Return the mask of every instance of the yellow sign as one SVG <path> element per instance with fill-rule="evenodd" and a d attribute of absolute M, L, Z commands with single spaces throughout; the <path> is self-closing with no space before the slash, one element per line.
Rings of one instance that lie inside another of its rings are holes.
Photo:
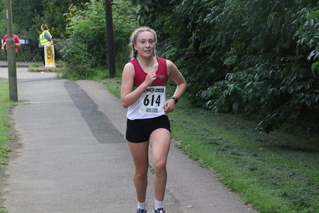
<path fill-rule="evenodd" d="M 54 67 L 55 69 L 55 62 L 54 47 L 53 45 L 47 45 L 43 48 L 45 48 L 45 67 Z"/>

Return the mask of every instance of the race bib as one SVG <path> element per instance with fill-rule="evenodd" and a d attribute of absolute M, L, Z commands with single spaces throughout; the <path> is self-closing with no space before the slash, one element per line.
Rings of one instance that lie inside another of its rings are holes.
<path fill-rule="evenodd" d="M 139 112 L 145 114 L 164 114 L 164 102 L 166 101 L 165 97 L 166 91 L 166 86 L 149 86 L 144 92 L 141 96 L 139 106 Z"/>

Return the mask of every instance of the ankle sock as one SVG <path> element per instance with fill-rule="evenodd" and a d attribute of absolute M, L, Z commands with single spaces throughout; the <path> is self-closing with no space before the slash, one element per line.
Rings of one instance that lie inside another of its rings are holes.
<path fill-rule="evenodd" d="M 138 207 L 136 208 L 145 209 L 147 208 L 147 203 L 145 202 L 141 202 L 143 203 L 138 202 Z"/>
<path fill-rule="evenodd" d="M 159 208 L 163 208 L 163 201 L 159 201 L 155 199 L 155 204 L 154 208 L 157 209 Z"/>

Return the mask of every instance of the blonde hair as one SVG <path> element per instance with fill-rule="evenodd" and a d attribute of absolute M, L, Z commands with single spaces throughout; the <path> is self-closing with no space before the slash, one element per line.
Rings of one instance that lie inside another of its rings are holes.
<path fill-rule="evenodd" d="M 154 35 L 155 45 L 157 42 L 157 36 L 156 32 L 152 29 L 148 27 L 142 27 L 135 29 L 130 38 L 130 42 L 129 46 L 131 47 L 132 51 L 130 55 L 131 60 L 132 59 L 136 59 L 139 51 L 135 50 L 134 46 L 136 43 L 137 38 L 140 33 L 147 31 L 153 34 Z M 154 56 L 156 56 L 156 52 L 154 50 Z"/>

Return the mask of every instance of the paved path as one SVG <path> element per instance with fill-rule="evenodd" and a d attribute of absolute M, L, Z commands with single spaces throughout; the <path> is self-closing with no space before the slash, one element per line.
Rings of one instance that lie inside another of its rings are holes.
<path fill-rule="evenodd" d="M 63 79 L 57 79 L 55 73 L 36 73 L 28 72 L 27 68 L 21 67 L 17 69 L 18 83 L 18 105 L 13 108 L 11 116 L 17 139 L 14 143 L 17 148 L 6 169 L 6 177 L 2 195 L 2 205 L 6 207 L 9 213 L 131 213 L 135 212 L 136 204 L 134 188 L 132 183 L 133 165 L 124 137 L 126 121 L 125 114 L 126 110 L 121 106 L 119 99 L 110 94 L 101 83 L 93 81 L 81 81 L 73 82 Z M 169 177 L 165 201 L 165 205 L 168 213 L 248 213 L 253 211 L 241 201 L 238 195 L 224 188 L 218 180 L 218 175 L 211 171 L 200 167 L 197 163 L 189 159 L 176 148 L 173 141 L 168 163 Z M 152 174 L 150 173 L 147 201 L 152 208 L 153 202 Z M 7 78 L 7 68 L 1 67 L 0 72 L 0 78 Z"/>

